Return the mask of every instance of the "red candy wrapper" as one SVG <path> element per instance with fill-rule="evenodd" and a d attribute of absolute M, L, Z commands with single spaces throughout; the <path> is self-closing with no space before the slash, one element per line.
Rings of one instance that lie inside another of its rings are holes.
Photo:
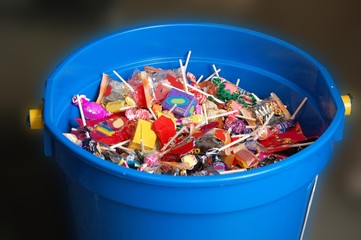
<path fill-rule="evenodd" d="M 286 149 L 290 147 L 290 145 L 307 139 L 303 133 L 299 123 L 297 122 L 296 122 L 294 127 L 291 128 L 286 132 L 278 134 L 274 134 L 269 137 L 265 140 L 261 141 L 259 141 L 261 145 L 262 145 L 267 149 L 267 153 L 268 151 L 272 152 L 281 151 Z"/>

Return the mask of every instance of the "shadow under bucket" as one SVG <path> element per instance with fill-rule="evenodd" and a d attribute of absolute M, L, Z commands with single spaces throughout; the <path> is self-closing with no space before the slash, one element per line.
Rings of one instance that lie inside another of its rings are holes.
<path fill-rule="evenodd" d="M 345 109 L 340 95 L 327 69 L 305 52 L 279 39 L 260 33 L 232 26 L 204 23 L 176 23 L 135 28 L 113 33 L 80 48 L 62 62 L 46 82 L 44 105 L 45 153 L 53 158 L 63 171 L 68 187 L 75 227 L 79 239 L 227 239 L 301 239 L 309 202 L 315 181 L 332 156 L 334 142 L 342 139 Z M 308 100 L 296 117 L 306 136 L 320 136 L 312 145 L 282 161 L 263 167 L 244 172 L 224 175 L 198 177 L 194 176 L 181 177 L 151 174 L 119 166 L 99 158 L 84 150 L 67 139 L 63 134 L 76 125 L 75 118 L 79 117 L 79 110 L 70 103 L 73 96 L 80 93 L 91 99 L 96 99 L 102 72 L 111 74 L 114 69 L 124 77 L 130 76 L 135 68 L 141 68 L 147 65 L 167 69 L 179 67 L 179 62 L 190 49 L 193 53 L 187 69 L 196 75 L 212 71 L 212 63 L 222 70 L 222 76 L 230 81 L 241 78 L 241 87 L 262 97 L 267 97 L 270 92 L 275 92 L 292 113 L 306 96 Z"/>

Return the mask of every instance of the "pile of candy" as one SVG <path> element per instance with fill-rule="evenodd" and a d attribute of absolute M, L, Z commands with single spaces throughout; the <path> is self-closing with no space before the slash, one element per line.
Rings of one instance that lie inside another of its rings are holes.
<path fill-rule="evenodd" d="M 75 119 L 79 125 L 63 135 L 84 149 L 103 159 L 124 167 L 155 174 L 164 174 L 178 176 L 201 176 L 233 173 L 261 167 L 280 161 L 304 148 L 313 142 L 318 136 L 307 137 L 303 134 L 300 124 L 294 119 L 308 98 L 302 101 L 292 116 L 286 107 L 275 93 L 271 92 L 267 98 L 261 99 L 253 93 L 239 87 L 239 79 L 234 84 L 218 74 L 221 70 L 212 65 L 214 72 L 202 81 L 203 75 L 197 79 L 194 74 L 186 71 L 192 51 L 189 51 L 184 65 L 179 59 L 180 67 L 175 69 L 163 69 L 145 66 L 143 70 L 135 69 L 131 77 L 126 81 L 117 72 L 113 71 L 120 81 L 113 80 L 108 74 L 103 73 L 97 99 L 91 102 L 85 95 L 75 95 L 72 99 L 73 104 L 79 108 L 80 117 Z"/>

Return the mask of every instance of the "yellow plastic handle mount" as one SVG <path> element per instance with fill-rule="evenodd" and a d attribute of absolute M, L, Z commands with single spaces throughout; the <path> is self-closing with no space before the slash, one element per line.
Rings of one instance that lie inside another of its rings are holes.
<path fill-rule="evenodd" d="M 27 121 L 27 125 L 32 129 L 43 129 L 44 125 L 43 118 L 43 100 L 42 100 L 39 105 L 39 108 L 34 109 L 30 109 L 28 114 Z"/>
<path fill-rule="evenodd" d="M 347 95 L 342 95 L 341 97 L 343 101 L 345 108 L 345 116 L 349 116 L 351 114 L 352 104 L 352 96 L 349 94 L 345 94 Z"/>
<path fill-rule="evenodd" d="M 42 109 L 30 109 L 29 112 L 29 127 L 32 129 L 43 129 L 43 122 Z"/>

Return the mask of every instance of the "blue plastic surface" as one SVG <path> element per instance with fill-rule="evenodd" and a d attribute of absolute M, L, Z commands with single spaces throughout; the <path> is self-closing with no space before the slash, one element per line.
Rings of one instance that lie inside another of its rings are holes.
<path fill-rule="evenodd" d="M 46 82 L 44 105 L 44 120 L 46 140 L 46 151 L 64 171 L 73 208 L 74 222 L 80 239 L 230 239 L 299 239 L 315 176 L 321 172 L 331 157 L 334 143 L 342 138 L 345 109 L 339 93 L 326 68 L 308 54 L 292 45 L 273 37 L 257 32 L 232 26 L 203 23 L 173 23 L 125 30 L 108 35 L 80 48 L 61 63 Z M 151 174 L 121 167 L 94 156 L 69 141 L 63 134 L 76 125 L 75 118 L 79 116 L 78 109 L 72 105 L 71 98 L 76 94 L 85 94 L 93 100 L 97 97 L 102 72 L 116 79 L 111 70 L 116 70 L 127 79 L 135 69 L 147 65 L 165 68 L 175 68 L 179 66 L 179 58 L 184 59 L 190 49 L 192 54 L 188 70 L 198 75 L 213 71 L 212 64 L 222 69 L 222 77 L 235 82 L 239 77 L 241 87 L 265 99 L 273 90 L 293 113 L 305 96 L 308 100 L 297 117 L 306 135 L 322 135 L 316 142 L 302 151 L 280 162 L 247 172 L 227 175 L 200 177 L 179 177 Z"/>

